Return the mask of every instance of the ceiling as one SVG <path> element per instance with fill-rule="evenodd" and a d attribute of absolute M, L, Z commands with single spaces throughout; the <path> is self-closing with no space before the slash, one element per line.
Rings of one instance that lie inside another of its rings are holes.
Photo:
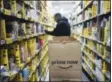
<path fill-rule="evenodd" d="M 70 13 L 73 9 L 74 8 L 77 1 L 65 1 L 60 0 L 56 1 L 52 1 L 53 11 L 54 14 L 59 12 L 60 13 L 68 18 Z"/>

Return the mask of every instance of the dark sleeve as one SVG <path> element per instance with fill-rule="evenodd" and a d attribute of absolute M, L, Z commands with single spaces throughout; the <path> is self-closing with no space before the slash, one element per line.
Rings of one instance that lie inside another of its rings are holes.
<path fill-rule="evenodd" d="M 48 31 L 46 31 L 46 33 L 54 36 L 70 36 L 70 25 L 66 22 L 61 22 L 59 23 L 58 23 L 56 27 L 52 32 Z"/>
<path fill-rule="evenodd" d="M 56 28 L 52 31 L 47 31 L 46 29 L 46 34 L 53 35 L 54 36 L 58 36 L 59 35 L 61 30 L 59 29 L 62 27 L 62 23 L 58 23 L 60 24 L 57 24 Z"/>

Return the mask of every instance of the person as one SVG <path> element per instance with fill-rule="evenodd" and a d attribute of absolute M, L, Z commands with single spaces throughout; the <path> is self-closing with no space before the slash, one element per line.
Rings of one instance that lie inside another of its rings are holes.
<path fill-rule="evenodd" d="M 71 32 L 70 27 L 70 25 L 67 18 L 63 17 L 62 17 L 60 13 L 56 13 L 54 16 L 54 19 L 57 23 L 56 28 L 52 31 L 45 30 L 45 33 L 50 35 L 57 36 L 70 36 Z"/>

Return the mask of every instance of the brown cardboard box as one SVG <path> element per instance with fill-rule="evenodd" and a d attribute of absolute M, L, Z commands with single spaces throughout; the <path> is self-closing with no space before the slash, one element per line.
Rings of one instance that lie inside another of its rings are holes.
<path fill-rule="evenodd" d="M 57 71 L 50 71 L 51 74 L 49 75 L 53 78 L 64 79 L 81 79 L 81 74 L 82 76 L 81 71 L 77 70 L 78 71 L 65 70 L 62 71 L 58 70 L 59 71 L 55 70 Z M 68 76 L 69 74 L 69 78 Z"/>
<path fill-rule="evenodd" d="M 57 38 L 55 37 L 54 41 L 49 42 L 48 47 L 49 45 L 49 52 L 48 50 L 49 55 L 50 69 L 50 73 L 51 81 L 55 81 L 51 79 L 64 80 L 79 80 L 81 81 L 82 76 L 81 78 L 82 73 L 80 72 L 82 72 L 81 67 L 81 50 L 80 43 L 74 40 L 69 37 L 61 37 L 63 38 L 59 37 Z"/>
<path fill-rule="evenodd" d="M 54 81 L 59 82 L 61 81 L 62 82 L 81 82 L 81 80 L 79 79 L 63 79 L 51 78 L 51 82 L 52 81 L 56 82 Z"/>

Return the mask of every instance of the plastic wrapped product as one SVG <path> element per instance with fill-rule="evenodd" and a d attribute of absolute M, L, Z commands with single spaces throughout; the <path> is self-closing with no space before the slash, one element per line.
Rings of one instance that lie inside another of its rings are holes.
<path fill-rule="evenodd" d="M 17 12 L 18 14 L 22 14 L 22 10 L 23 4 L 21 0 L 17 0 Z"/>
<path fill-rule="evenodd" d="M 13 27 L 12 25 L 13 29 L 12 35 L 13 33 L 12 37 L 13 39 L 17 39 L 18 38 L 18 34 L 19 26 L 17 22 L 15 21 L 13 22 L 12 23 Z"/>
<path fill-rule="evenodd" d="M 18 33 L 19 36 L 25 36 L 25 32 L 24 27 L 25 29 L 24 24 L 19 24 L 19 28 Z"/>
<path fill-rule="evenodd" d="M 22 74 L 24 81 L 28 81 L 29 74 L 29 70 L 27 66 L 26 68 L 23 69 Z"/>

